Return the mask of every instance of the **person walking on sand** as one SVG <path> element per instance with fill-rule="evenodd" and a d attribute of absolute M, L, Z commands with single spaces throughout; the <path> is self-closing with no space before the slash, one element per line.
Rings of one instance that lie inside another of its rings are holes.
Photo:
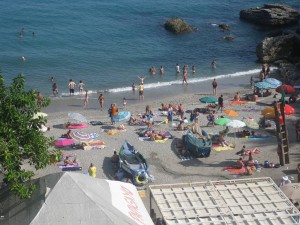
<path fill-rule="evenodd" d="M 101 93 L 98 98 L 98 100 L 100 104 L 101 112 L 103 110 L 104 102 L 104 96 L 101 94 L 103 93 Z"/>
<path fill-rule="evenodd" d="M 78 85 L 80 95 L 81 94 L 83 94 L 83 89 L 85 85 L 82 81 L 81 79 Z"/>
<path fill-rule="evenodd" d="M 87 109 L 88 107 L 88 90 L 85 91 L 84 104 L 84 109 Z"/>
<path fill-rule="evenodd" d="M 96 177 L 96 173 L 97 169 L 96 168 L 93 164 L 94 163 L 91 163 L 89 169 L 88 170 L 89 176 L 96 178 L 94 177 Z"/>
<path fill-rule="evenodd" d="M 183 75 L 183 83 L 181 84 L 184 84 L 184 81 L 188 86 L 187 78 L 187 74 L 188 76 L 187 70 L 184 70 Z"/>
<path fill-rule="evenodd" d="M 223 95 L 221 95 L 218 99 L 218 110 L 217 110 L 218 112 L 221 108 L 221 112 L 222 114 L 222 110 L 224 106 L 223 102 L 224 100 L 223 99 Z"/>
<path fill-rule="evenodd" d="M 217 84 L 218 86 L 216 79 L 214 79 L 212 83 L 213 91 L 213 95 L 216 96 L 217 94 Z"/>
<path fill-rule="evenodd" d="M 54 83 L 52 86 L 53 94 L 55 98 L 58 93 L 58 87 L 57 83 Z"/>
<path fill-rule="evenodd" d="M 144 80 L 146 77 L 145 76 L 139 77 L 138 75 L 138 77 L 141 81 L 142 84 L 144 84 Z"/>
<path fill-rule="evenodd" d="M 139 100 L 144 100 L 144 87 L 142 82 L 141 82 L 138 88 L 139 92 Z"/>
<path fill-rule="evenodd" d="M 126 107 L 127 101 L 125 97 L 123 99 L 123 109 L 126 110 Z"/>
<path fill-rule="evenodd" d="M 69 84 L 69 89 L 70 95 L 74 95 L 74 91 L 76 86 L 76 84 L 71 78 Z"/>

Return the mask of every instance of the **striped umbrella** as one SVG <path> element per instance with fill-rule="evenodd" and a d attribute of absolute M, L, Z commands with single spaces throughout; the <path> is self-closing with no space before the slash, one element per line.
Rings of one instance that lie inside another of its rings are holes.
<path fill-rule="evenodd" d="M 70 137 L 74 140 L 78 142 L 87 142 L 87 143 L 92 141 L 95 139 L 88 133 L 87 133 L 80 131 L 73 131 L 70 133 Z"/>

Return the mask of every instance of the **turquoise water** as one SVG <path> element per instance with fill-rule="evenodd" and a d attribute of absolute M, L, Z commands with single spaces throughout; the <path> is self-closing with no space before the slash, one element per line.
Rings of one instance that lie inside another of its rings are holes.
<path fill-rule="evenodd" d="M 175 64 L 196 66 L 196 73 L 188 77 L 189 82 L 201 82 L 214 76 L 233 74 L 244 75 L 256 73 L 259 68 L 255 52 L 256 46 L 270 30 L 264 30 L 252 24 L 239 20 L 239 11 L 246 8 L 260 6 L 267 1 L 251 0 L 247 1 L 233 0 L 224 1 L 216 0 L 198 0 L 182 1 L 174 0 L 156 1 L 121 0 L 109 1 L 105 0 L 99 1 L 90 0 L 82 1 L 77 0 L 45 1 L 29 0 L 25 1 L 19 0 L 12 1 L 2 0 L 0 6 L 1 33 L 0 38 L 0 63 L 1 69 L 7 81 L 21 72 L 25 74 L 28 87 L 37 89 L 46 95 L 51 95 L 51 83 L 48 79 L 53 75 L 58 84 L 60 93 L 68 93 L 68 79 L 73 79 L 77 84 L 81 79 L 86 84 L 85 88 L 95 92 L 103 91 L 118 92 L 129 90 L 132 82 L 139 83 L 138 75 L 145 75 L 146 88 L 161 87 L 172 84 L 181 83 L 182 77 L 175 74 Z M 166 20 L 175 16 L 181 17 L 193 26 L 198 28 L 197 32 L 180 35 L 174 35 L 164 30 L 163 24 Z M 229 42 L 222 39 L 227 33 L 222 32 L 214 24 L 227 23 L 231 28 L 231 34 L 237 37 L 234 41 Z M 300 10 L 300 2 L 296 0 L 281 1 L 294 7 Z M 210 63 L 213 58 L 217 60 L 217 69 L 212 73 Z M 158 72 L 154 77 L 149 74 L 150 66 L 155 66 Z M 162 76 L 158 74 L 159 65 L 164 65 L 165 72 Z M 18 34 L 24 27 L 24 34 L 21 39 Z M 27 61 L 20 60 L 23 55 Z"/>

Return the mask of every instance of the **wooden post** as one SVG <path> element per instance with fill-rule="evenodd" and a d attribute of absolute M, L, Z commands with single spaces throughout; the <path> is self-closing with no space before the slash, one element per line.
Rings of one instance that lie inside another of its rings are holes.
<path fill-rule="evenodd" d="M 279 114 L 280 116 L 277 106 L 277 102 L 275 101 L 274 100 L 273 105 L 275 113 L 276 132 L 276 134 L 278 146 L 277 152 L 279 157 L 279 161 L 281 166 L 284 166 L 285 163 L 284 162 L 283 151 L 282 146 L 281 127 L 279 119 Z"/>
<path fill-rule="evenodd" d="M 283 104 L 280 104 L 280 108 L 281 114 L 283 121 L 283 127 L 282 127 L 284 130 L 281 129 L 281 134 L 285 134 L 283 135 L 281 135 L 282 147 L 282 152 L 284 156 L 284 160 L 286 164 L 288 164 L 290 163 L 289 156 L 289 149 L 288 132 L 286 126 L 286 122 L 285 117 L 284 108 Z"/>

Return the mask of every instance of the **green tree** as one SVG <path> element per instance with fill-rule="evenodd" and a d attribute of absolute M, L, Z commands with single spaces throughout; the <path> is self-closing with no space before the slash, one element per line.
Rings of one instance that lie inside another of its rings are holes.
<path fill-rule="evenodd" d="M 8 185 L 11 191 L 21 198 L 29 198 L 36 187 L 31 183 L 31 179 L 34 175 L 33 171 L 23 169 L 22 166 L 24 163 L 28 163 L 33 166 L 36 170 L 44 168 L 50 164 L 50 154 L 54 153 L 48 150 L 53 144 L 53 138 L 46 138 L 40 130 L 42 124 L 47 123 L 46 119 L 41 117 L 37 118 L 32 117 L 40 110 L 40 108 L 37 102 L 37 92 L 34 90 L 25 90 L 25 77 L 21 74 L 12 80 L 11 84 L 7 86 L 5 85 L 3 76 L 0 72 L 0 166 L 4 174 L 4 178 Z M 50 98 L 43 98 L 41 106 L 46 108 L 50 103 Z"/>

